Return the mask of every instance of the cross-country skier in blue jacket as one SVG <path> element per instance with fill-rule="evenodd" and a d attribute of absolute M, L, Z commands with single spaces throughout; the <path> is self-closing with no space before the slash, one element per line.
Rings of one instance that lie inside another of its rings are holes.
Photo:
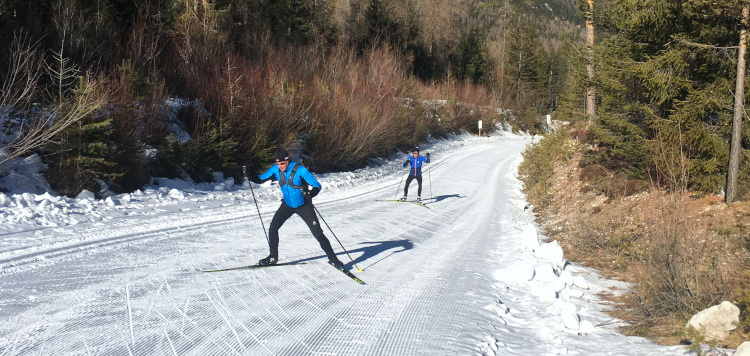
<path fill-rule="evenodd" d="M 307 168 L 297 162 L 290 161 L 288 152 L 282 148 L 278 148 L 274 154 L 275 164 L 264 173 L 260 175 L 251 175 L 247 178 L 256 184 L 260 184 L 270 179 L 274 179 L 278 182 L 283 195 L 283 201 L 273 217 L 269 229 L 269 244 L 270 252 L 269 256 L 260 260 L 258 265 L 273 265 L 277 263 L 278 259 L 279 228 L 294 214 L 300 216 L 305 222 L 327 256 L 330 264 L 337 268 L 341 268 L 343 264 L 337 257 L 333 250 L 318 221 L 312 200 L 321 190 L 321 185 Z M 312 187 L 309 191 L 308 186 Z"/>
<path fill-rule="evenodd" d="M 407 200 L 409 186 L 412 180 L 416 179 L 418 183 L 418 193 L 417 202 L 421 202 L 422 180 L 422 163 L 430 163 L 430 154 L 428 151 L 425 156 L 419 156 L 419 149 L 415 149 L 412 155 L 404 162 L 403 167 L 409 166 L 409 174 L 406 180 L 404 191 L 404 195 L 401 199 L 402 202 Z"/>

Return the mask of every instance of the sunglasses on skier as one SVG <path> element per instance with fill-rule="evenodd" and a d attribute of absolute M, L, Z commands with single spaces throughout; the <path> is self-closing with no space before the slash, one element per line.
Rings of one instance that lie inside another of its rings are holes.
<path fill-rule="evenodd" d="M 289 161 L 285 161 L 287 160 L 283 161 L 277 161 L 276 164 L 279 165 L 285 165 L 289 163 Z"/>

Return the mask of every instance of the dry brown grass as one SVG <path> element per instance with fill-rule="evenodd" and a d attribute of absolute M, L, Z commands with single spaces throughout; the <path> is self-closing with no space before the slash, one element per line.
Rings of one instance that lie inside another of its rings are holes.
<path fill-rule="evenodd" d="M 632 292 L 620 298 L 606 297 L 618 302 L 619 308 L 611 314 L 631 324 L 622 331 L 627 334 L 644 336 L 662 344 L 678 344 L 684 336 L 683 328 L 688 318 L 698 311 L 725 300 L 733 300 L 739 288 L 747 288 L 748 257 L 750 222 L 750 202 L 740 202 L 727 206 L 721 196 L 693 196 L 686 194 L 668 194 L 657 189 L 627 188 L 642 183 L 623 181 L 613 190 L 621 193 L 613 194 L 593 186 L 612 179 L 612 173 L 600 166 L 580 167 L 580 154 L 556 169 L 550 193 L 552 198 L 548 206 L 535 208 L 546 235 L 561 242 L 567 257 L 572 261 L 601 270 L 605 276 L 633 283 Z M 736 347 L 742 338 L 736 337 L 724 341 L 725 346 Z"/>

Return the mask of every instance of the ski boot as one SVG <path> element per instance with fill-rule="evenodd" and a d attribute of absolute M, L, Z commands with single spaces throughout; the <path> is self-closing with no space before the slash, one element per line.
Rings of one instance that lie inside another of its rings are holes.
<path fill-rule="evenodd" d="M 278 260 L 276 257 L 269 256 L 260 260 L 259 259 L 258 265 L 261 266 L 267 266 L 274 265 L 276 264 Z"/>
<path fill-rule="evenodd" d="M 344 264 L 339 260 L 337 259 L 333 260 L 329 260 L 328 263 L 335 267 L 337 269 L 343 269 Z"/>
<path fill-rule="evenodd" d="M 416 202 L 418 203 L 422 203 L 421 197 L 418 196 Z"/>
<path fill-rule="evenodd" d="M 402 202 L 407 200 L 407 196 L 406 195 L 401 198 L 398 200 L 402 201 Z"/>

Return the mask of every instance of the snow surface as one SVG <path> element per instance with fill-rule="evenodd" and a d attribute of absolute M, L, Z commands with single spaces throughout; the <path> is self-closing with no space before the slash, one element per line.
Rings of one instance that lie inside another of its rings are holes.
<path fill-rule="evenodd" d="M 432 162 L 425 171 L 423 194 L 427 208 L 414 204 L 376 201 L 400 196 L 405 176 L 401 164 L 407 153 L 379 160 L 370 167 L 351 172 L 317 175 L 324 188 L 314 202 L 323 218 L 325 232 L 343 262 L 368 284 L 361 286 L 328 265 L 322 251 L 300 218 L 294 216 L 280 229 L 280 262 L 301 261 L 300 265 L 206 273 L 201 270 L 249 265 L 268 254 L 265 230 L 279 204 L 280 194 L 275 182 L 259 185 L 237 184 L 230 179 L 218 183 L 197 185 L 163 179 L 142 191 L 96 200 L 84 193 L 74 200 L 52 194 L 11 193 L 34 184 L 2 182 L 11 191 L 0 198 L 0 356 L 9 355 L 691 355 L 683 346 L 662 347 L 643 338 L 622 336 L 615 328 L 621 323 L 602 312 L 610 307 L 596 295 L 626 290 L 624 283 L 600 278 L 596 271 L 567 262 L 559 245 L 541 236 L 515 175 L 522 151 L 533 138 L 503 133 L 481 138 L 463 134 L 448 140 L 434 140 L 420 150 L 432 153 Z M 410 198 L 416 198 L 416 184 L 410 186 Z"/>

